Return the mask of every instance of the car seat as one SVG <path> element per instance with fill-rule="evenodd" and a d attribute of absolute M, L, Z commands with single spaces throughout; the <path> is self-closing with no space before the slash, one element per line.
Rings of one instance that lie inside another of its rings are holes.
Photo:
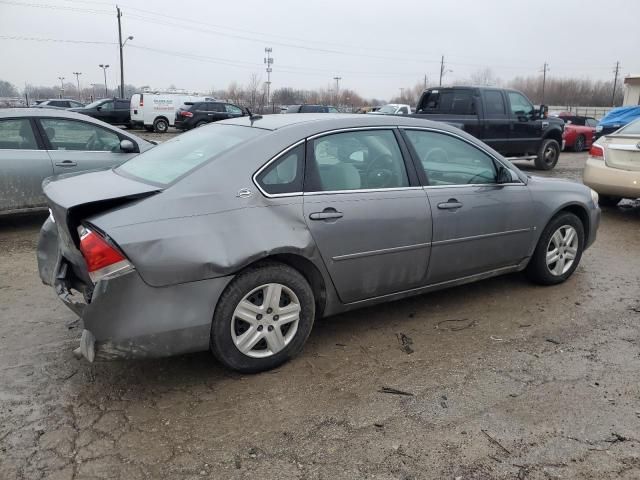
<path fill-rule="evenodd" d="M 345 163 L 337 163 L 326 169 L 320 170 L 320 176 L 323 191 L 349 190 L 353 190 L 361 188 L 361 178 L 358 169 L 353 165 Z"/>

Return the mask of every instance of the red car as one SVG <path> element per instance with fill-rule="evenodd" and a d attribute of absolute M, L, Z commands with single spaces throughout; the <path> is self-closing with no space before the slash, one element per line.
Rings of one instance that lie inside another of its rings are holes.
<path fill-rule="evenodd" d="M 597 124 L 597 120 L 591 117 L 577 116 L 570 112 L 561 112 L 553 115 L 563 119 L 565 122 L 565 127 L 563 135 L 564 145 L 565 150 L 570 149 L 576 152 L 580 152 L 591 147 L 592 142 L 594 141 L 595 129 Z"/>

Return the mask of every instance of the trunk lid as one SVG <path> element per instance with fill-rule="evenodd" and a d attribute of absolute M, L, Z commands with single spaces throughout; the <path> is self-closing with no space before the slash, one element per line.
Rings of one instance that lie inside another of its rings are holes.
<path fill-rule="evenodd" d="M 110 170 L 100 171 L 53 177 L 43 182 L 43 190 L 50 207 L 51 215 L 41 232 L 41 242 L 38 249 L 39 268 L 41 279 L 49 285 L 67 261 L 77 280 L 86 285 L 91 285 L 84 260 L 79 250 L 79 237 L 77 228 L 87 217 L 123 206 L 159 192 L 161 188 L 123 177 Z M 52 231 L 51 222 L 55 223 L 56 228 Z M 60 255 L 52 254 L 56 249 Z"/>
<path fill-rule="evenodd" d="M 605 162 L 609 167 L 619 169 L 634 171 L 640 171 L 640 135 L 610 135 L 599 141 L 605 149 Z"/>

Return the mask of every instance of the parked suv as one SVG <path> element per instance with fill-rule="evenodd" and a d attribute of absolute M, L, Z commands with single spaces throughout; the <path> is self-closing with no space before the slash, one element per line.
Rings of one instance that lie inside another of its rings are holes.
<path fill-rule="evenodd" d="M 82 108 L 72 108 L 70 111 L 81 113 L 103 121 L 112 125 L 121 125 L 130 126 L 131 122 L 130 113 L 130 101 L 127 99 L 111 98 L 113 99 L 104 99 L 98 100 Z"/>
<path fill-rule="evenodd" d="M 339 113 L 338 109 L 332 106 L 320 105 L 310 105 L 305 104 L 301 105 L 290 105 L 284 113 L 290 114 L 291 113 Z"/>
<path fill-rule="evenodd" d="M 187 130 L 201 126 L 208 123 L 226 119 L 240 117 L 247 114 L 246 110 L 232 104 L 220 102 L 206 102 L 186 102 L 180 107 L 176 113 L 175 122 L 175 128 L 183 130 Z"/>

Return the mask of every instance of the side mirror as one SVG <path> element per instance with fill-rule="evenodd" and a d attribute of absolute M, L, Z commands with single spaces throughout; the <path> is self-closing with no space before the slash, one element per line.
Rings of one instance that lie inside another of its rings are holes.
<path fill-rule="evenodd" d="M 101 111 L 102 109 L 102 107 L 101 106 L 97 106 L 96 109 L 97 111 Z"/>
<path fill-rule="evenodd" d="M 520 179 L 516 173 L 510 169 L 504 166 L 500 166 L 498 172 L 497 184 L 519 183 Z"/>
<path fill-rule="evenodd" d="M 135 147 L 134 143 L 130 140 L 125 139 L 120 141 L 120 148 L 121 152 L 126 153 L 131 153 L 135 151 Z"/>
<path fill-rule="evenodd" d="M 548 116 L 548 110 L 549 110 L 547 105 L 540 105 L 540 108 L 538 114 L 540 119 L 546 119 Z"/>

